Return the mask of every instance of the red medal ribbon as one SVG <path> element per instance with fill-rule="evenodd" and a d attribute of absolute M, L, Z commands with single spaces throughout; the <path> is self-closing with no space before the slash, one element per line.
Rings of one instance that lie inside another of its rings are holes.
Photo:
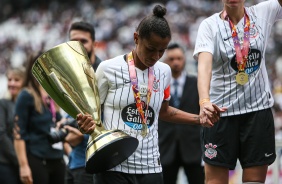
<path fill-rule="evenodd" d="M 246 12 L 246 10 L 244 10 L 244 34 L 242 50 L 241 47 L 240 42 L 238 36 L 238 34 L 236 30 L 236 27 L 229 18 L 225 10 L 223 13 L 223 17 L 229 22 L 230 28 L 232 31 L 232 36 L 236 53 L 236 57 L 237 65 L 239 72 L 244 71 L 245 69 L 246 64 L 248 60 L 248 55 L 250 44 L 250 31 L 249 33 L 250 27 L 250 21 L 249 17 Z"/>
<path fill-rule="evenodd" d="M 135 67 L 132 51 L 127 55 L 127 59 L 129 67 L 129 73 L 133 91 L 134 92 L 134 96 L 136 103 L 137 108 L 141 118 L 143 124 L 146 124 L 147 119 L 148 115 L 145 114 L 143 104 L 140 97 L 140 91 L 139 93 L 138 82 Z M 152 92 L 154 77 L 153 71 L 153 67 L 149 67 L 148 78 L 148 89 L 147 94 L 146 109 L 146 113 L 148 110 Z M 148 112 L 147 114 L 149 114 Z"/>

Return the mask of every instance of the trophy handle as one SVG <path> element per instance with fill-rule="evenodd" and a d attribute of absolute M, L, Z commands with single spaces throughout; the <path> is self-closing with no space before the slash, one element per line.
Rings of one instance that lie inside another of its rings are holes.
<path fill-rule="evenodd" d="M 83 111 L 79 108 L 76 104 L 67 93 L 64 87 L 62 86 L 54 72 L 51 72 L 49 75 L 49 76 L 55 84 L 57 88 L 64 96 L 75 108 L 78 112 L 84 115 Z M 95 128 L 93 133 L 90 134 L 92 135 L 90 136 L 95 137 L 99 135 L 103 133 L 100 131 L 96 128 Z M 97 125 L 96 121 L 95 124 Z M 99 126 L 100 128 L 100 123 Z"/>

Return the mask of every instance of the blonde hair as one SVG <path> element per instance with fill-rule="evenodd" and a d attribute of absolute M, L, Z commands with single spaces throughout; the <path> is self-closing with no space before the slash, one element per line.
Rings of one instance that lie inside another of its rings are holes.
<path fill-rule="evenodd" d="M 44 102 L 43 102 L 41 93 L 40 92 L 40 85 L 35 78 L 32 73 L 32 67 L 36 60 L 41 54 L 41 52 L 33 52 L 35 53 L 30 53 L 27 59 L 26 66 L 25 80 L 24 84 L 25 90 L 26 90 L 33 96 L 34 100 L 35 109 L 40 113 L 44 112 L 43 111 Z"/>
<path fill-rule="evenodd" d="M 23 87 L 25 79 L 25 72 L 26 72 L 24 67 L 11 67 L 10 69 L 9 67 L 6 73 L 6 77 L 8 78 L 8 76 L 11 72 L 12 73 L 17 76 L 19 76 L 22 80 L 23 81 L 22 86 Z M 9 91 L 7 90 L 4 95 L 4 98 L 7 99 L 11 100 L 15 100 L 16 99 L 12 99 L 12 97 Z"/>
<path fill-rule="evenodd" d="M 43 109 L 42 109 L 44 105 L 44 103 L 41 96 L 36 92 L 34 88 L 31 85 L 25 88 L 24 89 L 34 98 L 34 102 L 35 110 L 40 113 L 44 112 L 43 111 Z"/>

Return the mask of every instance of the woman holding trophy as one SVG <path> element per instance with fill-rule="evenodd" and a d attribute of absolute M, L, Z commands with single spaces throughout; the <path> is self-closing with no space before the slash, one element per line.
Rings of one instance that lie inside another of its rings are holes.
<path fill-rule="evenodd" d="M 213 106 L 208 108 L 204 108 L 204 112 L 201 117 L 197 115 L 184 112 L 169 106 L 168 103 L 170 96 L 169 86 L 171 78 L 171 71 L 169 66 L 159 61 L 164 53 L 171 38 L 171 32 L 167 20 L 163 17 L 166 13 L 166 9 L 160 5 L 156 5 L 153 10 L 153 14 L 145 17 L 138 26 L 133 36 L 136 48 L 131 52 L 102 62 L 99 66 L 96 72 L 97 83 L 103 112 L 103 125 L 107 129 L 118 129 L 138 139 L 139 144 L 135 152 L 129 158 L 110 170 L 94 174 L 94 183 L 142 183 L 151 184 L 163 183 L 162 174 L 162 169 L 159 158 L 158 137 L 158 118 L 173 122 L 175 121 L 184 123 L 197 124 L 207 127 L 212 127 L 219 119 L 220 113 L 225 111 L 225 108 L 220 108 L 213 104 Z M 77 119 L 80 131 L 89 134 L 93 132 L 97 126 L 91 115 L 78 114 Z"/>

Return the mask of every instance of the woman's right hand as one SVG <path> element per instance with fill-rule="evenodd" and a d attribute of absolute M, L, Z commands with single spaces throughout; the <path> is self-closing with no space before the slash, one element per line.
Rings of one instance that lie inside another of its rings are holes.
<path fill-rule="evenodd" d="M 214 125 L 220 118 L 220 113 L 224 112 L 228 109 L 226 107 L 222 107 L 220 108 L 215 104 L 212 103 L 208 101 L 201 105 L 200 106 L 200 112 L 199 116 L 200 118 L 200 122 L 203 127 L 210 127 L 214 126 Z"/>
<path fill-rule="evenodd" d="M 23 184 L 31 184 L 33 183 L 32 174 L 29 166 L 27 165 L 23 166 L 21 166 L 20 169 L 20 180 L 21 180 Z"/>
<path fill-rule="evenodd" d="M 80 113 L 81 114 L 78 114 L 76 118 L 79 129 L 81 133 L 86 134 L 91 134 L 95 129 L 96 124 L 91 115 L 87 114 L 84 115 Z"/>

